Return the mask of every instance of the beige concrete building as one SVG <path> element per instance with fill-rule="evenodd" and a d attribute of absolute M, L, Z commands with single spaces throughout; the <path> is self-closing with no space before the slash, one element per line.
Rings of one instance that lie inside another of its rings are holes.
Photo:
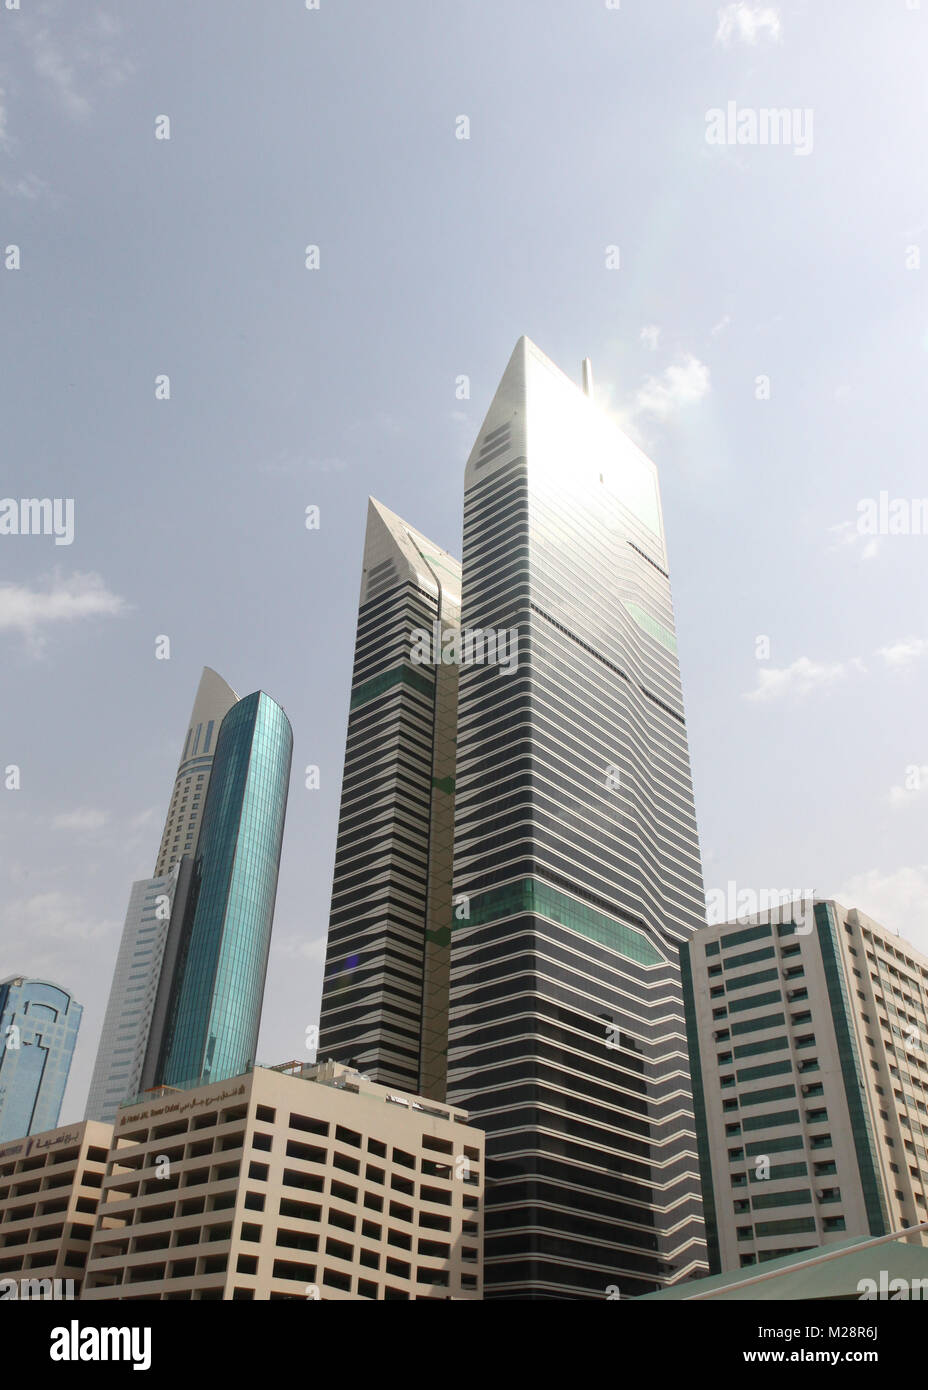
<path fill-rule="evenodd" d="M 68 1296 L 66 1281 L 73 1280 L 73 1296 L 80 1294 L 113 1132 L 112 1125 L 89 1121 L 37 1134 L 0 1145 L 0 1281 L 21 1280 L 63 1281 L 57 1296 Z"/>
<path fill-rule="evenodd" d="M 685 953 L 684 979 L 707 1229 L 713 1270 L 729 1271 L 854 1236 L 879 1236 L 928 1219 L 928 957 L 860 912 L 831 901 L 817 901 L 800 914 L 781 908 L 698 931 Z"/>
<path fill-rule="evenodd" d="M 229 1081 L 183 1091 L 161 1088 L 118 1112 L 83 1296 L 88 1299 L 479 1299 L 482 1295 L 482 1214 L 484 1134 L 466 1123 L 467 1113 L 448 1105 L 392 1091 L 337 1063 L 257 1069 Z"/>

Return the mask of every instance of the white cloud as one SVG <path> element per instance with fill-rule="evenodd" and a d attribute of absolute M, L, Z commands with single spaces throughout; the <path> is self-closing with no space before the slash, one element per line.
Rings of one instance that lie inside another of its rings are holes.
<path fill-rule="evenodd" d="M 11 142 L 8 130 L 8 109 L 5 100 L 4 88 L 0 88 L 0 149 L 9 149 Z"/>
<path fill-rule="evenodd" d="M 716 337 L 721 333 L 730 325 L 731 321 L 730 315 L 726 314 L 710 329 L 710 337 Z"/>
<path fill-rule="evenodd" d="M 890 804 L 898 808 L 905 806 L 910 806 L 924 794 L 928 792 L 928 765 L 918 765 L 914 764 L 905 769 L 904 783 L 890 787 L 889 798 Z"/>
<path fill-rule="evenodd" d="M 806 657 L 800 657 L 786 668 L 758 667 L 758 688 L 746 694 L 745 698 L 760 701 L 769 701 L 782 698 L 803 698 L 816 691 L 828 688 L 843 681 L 854 671 L 862 672 L 866 669 L 860 658 L 854 658 L 847 662 L 831 663 L 816 662 Z"/>
<path fill-rule="evenodd" d="M 736 40 L 755 46 L 761 37 L 765 36 L 776 42 L 782 37 L 779 10 L 773 6 L 752 6 L 740 0 L 718 11 L 718 25 L 715 41 L 729 48 Z"/>
<path fill-rule="evenodd" d="M 35 174 L 31 172 L 14 179 L 9 179 L 0 174 L 0 189 L 7 197 L 19 197 L 31 200 L 37 198 L 49 191 L 49 185 Z"/>
<path fill-rule="evenodd" d="M 879 649 L 879 654 L 887 665 L 893 668 L 900 668 L 911 664 L 928 653 L 928 640 L 916 637 L 909 637 L 900 640 L 890 645 Z"/>
<path fill-rule="evenodd" d="M 93 617 L 120 615 L 129 607 L 122 598 L 110 592 L 99 574 L 75 572 L 68 580 L 55 576 L 45 582 L 45 588 L 31 588 L 13 583 L 0 585 L 0 631 L 20 631 L 35 646 L 41 646 L 44 641 L 42 629 L 52 624 L 69 623 Z"/>
<path fill-rule="evenodd" d="M 687 355 L 682 364 L 674 364 L 665 369 L 660 378 L 648 377 L 636 396 L 636 408 L 638 412 L 665 417 L 684 406 L 698 402 L 706 396 L 710 389 L 709 368 L 692 355 Z"/>
<path fill-rule="evenodd" d="M 288 959 L 296 959 L 314 961 L 324 961 L 327 947 L 327 936 L 322 936 L 310 941 L 298 936 L 290 936 L 272 941 L 272 953 Z"/>
<path fill-rule="evenodd" d="M 874 868 L 854 876 L 833 896 L 846 907 L 856 907 L 882 925 L 896 931 L 923 952 L 928 953 L 928 864 L 903 867 L 887 873 Z"/>
<path fill-rule="evenodd" d="M 51 84 L 69 115 L 76 119 L 84 119 L 89 113 L 91 108 L 89 100 L 75 86 L 76 77 L 74 65 L 66 58 L 56 42 L 50 38 L 47 29 L 33 35 L 31 43 L 35 70 L 38 76 Z"/>
<path fill-rule="evenodd" d="M 103 937 L 113 930 L 115 923 L 87 916 L 83 908 L 68 894 L 52 890 L 10 903 L 7 913 L 4 935 L 6 940 L 41 944 L 47 942 L 89 942 Z"/>
<path fill-rule="evenodd" d="M 640 340 L 649 350 L 654 351 L 658 349 L 661 332 L 661 328 L 657 325 L 649 324 L 641 328 L 640 335 Z"/>
<path fill-rule="evenodd" d="M 53 819 L 52 823 L 54 828 L 82 832 L 90 832 L 101 829 L 107 822 L 108 816 L 106 812 L 90 808 L 78 808 L 72 811 L 58 814 Z"/>
<path fill-rule="evenodd" d="M 832 552 L 845 549 L 860 546 L 859 559 L 864 560 L 874 559 L 877 555 L 883 538 L 865 534 L 860 531 L 856 522 L 846 521 L 829 527 L 827 531 L 835 537 L 834 541 L 829 548 Z"/>
<path fill-rule="evenodd" d="M 77 121 L 85 121 L 92 109 L 92 99 L 98 88 L 116 85 L 126 80 L 134 70 L 134 64 L 119 52 L 116 45 L 121 30 L 118 22 L 101 11 L 91 17 L 83 17 L 69 26 L 60 18 L 53 32 L 48 26 L 29 30 L 24 26 L 23 36 L 32 56 L 35 72 L 49 87 L 69 117 Z M 65 11 L 69 22 L 73 17 L 71 11 Z"/>

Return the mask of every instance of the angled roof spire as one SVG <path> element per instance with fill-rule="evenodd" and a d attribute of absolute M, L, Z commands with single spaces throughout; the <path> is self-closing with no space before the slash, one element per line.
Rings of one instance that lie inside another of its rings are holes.
<path fill-rule="evenodd" d="M 402 581 L 411 580 L 431 594 L 437 593 L 436 573 L 442 586 L 456 602 L 460 602 L 460 562 L 371 496 L 369 501 L 361 586 L 361 603 Z"/>

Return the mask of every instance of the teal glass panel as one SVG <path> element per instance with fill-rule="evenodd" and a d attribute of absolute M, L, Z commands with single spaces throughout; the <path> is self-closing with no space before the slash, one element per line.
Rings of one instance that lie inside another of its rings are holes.
<path fill-rule="evenodd" d="M 455 928 L 462 928 L 500 919 L 525 912 L 566 926 L 644 965 L 659 965 L 664 959 L 644 934 L 555 889 L 541 880 L 528 878 L 477 895 L 469 902 L 469 916 L 453 923 Z"/>
<path fill-rule="evenodd" d="M 194 883 L 173 995 L 161 1084 L 181 1086 L 220 1080 L 240 1074 L 254 1064 L 271 932 L 292 751 L 292 732 L 284 711 L 261 691 L 235 703 L 220 725 L 194 868 Z"/>

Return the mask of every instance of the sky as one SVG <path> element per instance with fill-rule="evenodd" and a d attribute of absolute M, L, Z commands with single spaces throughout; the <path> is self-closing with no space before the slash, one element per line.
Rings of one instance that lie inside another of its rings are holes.
<path fill-rule="evenodd" d="M 305 1031 L 317 1021 L 368 495 L 459 556 L 464 464 L 516 339 L 526 333 L 576 381 L 589 354 L 598 398 L 655 461 L 660 473 L 706 890 L 812 890 L 861 909 L 928 951 L 928 738 L 924 732 L 928 659 L 928 390 L 928 199 L 923 170 L 928 68 L 928 0 L 797 0 L 782 4 L 655 0 L 358 0 L 154 0 L 137 7 L 72 0 L 0 0 L 0 500 L 0 578 L 0 977 L 29 973 L 65 984 L 85 1008 L 61 1123 L 82 1117 L 131 882 L 151 875 L 201 667 L 211 665 L 242 695 L 261 687 L 284 706 L 295 732 L 295 753 L 258 1060 L 307 1059 Z M 73 535 L 12 533 L 20 498 L 73 499 Z"/>

